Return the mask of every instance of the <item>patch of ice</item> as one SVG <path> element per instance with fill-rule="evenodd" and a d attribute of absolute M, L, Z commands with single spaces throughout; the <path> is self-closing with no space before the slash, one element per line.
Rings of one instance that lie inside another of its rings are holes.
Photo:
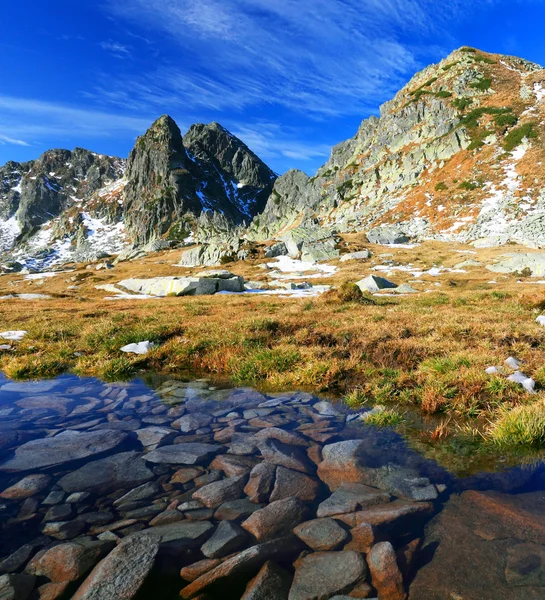
<path fill-rule="evenodd" d="M 506 379 L 510 381 L 521 384 L 528 393 L 534 393 L 535 381 L 531 378 L 525 375 L 519 371 L 516 371 Z"/>
<path fill-rule="evenodd" d="M 126 353 L 131 353 L 141 355 L 146 354 L 152 349 L 153 345 L 150 341 L 143 341 L 141 342 L 128 344 L 119 349 Z"/>
<path fill-rule="evenodd" d="M 24 279 L 27 280 L 37 280 L 49 278 L 59 275 L 58 274 L 57 272 L 43 272 L 41 273 L 34 273 L 25 275 Z"/>
<path fill-rule="evenodd" d="M 541 315 L 537 317 L 536 320 L 537 323 L 542 326 L 545 326 L 545 315 Z"/>
<path fill-rule="evenodd" d="M 490 375 L 497 374 L 501 373 L 500 372 L 500 369 L 494 366 L 493 366 L 486 368 L 485 372 Z"/>
<path fill-rule="evenodd" d="M 0 338 L 13 341 L 21 341 L 28 332 L 23 330 L 12 330 L 8 331 L 0 332 Z"/>
<path fill-rule="evenodd" d="M 330 274 L 334 274 L 337 270 L 336 266 L 326 264 L 311 262 L 307 262 L 291 258 L 291 257 L 285 255 L 275 258 L 276 262 L 271 263 L 267 263 L 267 267 L 276 269 L 284 273 L 298 273 L 302 272 L 315 271 Z"/>
<path fill-rule="evenodd" d="M 520 361 L 515 358 L 511 356 L 507 359 L 504 362 L 505 365 L 514 370 L 517 370 L 520 366 L 521 365 Z"/>

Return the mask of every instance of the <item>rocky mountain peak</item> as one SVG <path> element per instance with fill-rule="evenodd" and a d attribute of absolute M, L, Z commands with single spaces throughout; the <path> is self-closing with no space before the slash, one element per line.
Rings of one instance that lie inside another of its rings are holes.
<path fill-rule="evenodd" d="M 545 71 L 537 64 L 515 57 L 485 53 L 465 46 L 455 51 L 442 61 L 419 72 L 388 102 L 381 107 L 380 118 L 372 117 L 363 121 L 354 137 L 335 146 L 327 163 L 305 184 L 291 172 L 279 178 L 263 213 L 254 220 L 250 235 L 261 240 L 297 226 L 306 214 L 312 214 L 322 227 L 342 232 L 365 231 L 384 225 L 398 224 L 407 235 L 494 245 L 514 241 L 533 246 L 545 245 L 545 175 L 539 167 L 545 159 Z M 297 185 L 300 191 L 295 195 L 293 185 Z M 280 207 L 285 207 L 279 220 Z"/>

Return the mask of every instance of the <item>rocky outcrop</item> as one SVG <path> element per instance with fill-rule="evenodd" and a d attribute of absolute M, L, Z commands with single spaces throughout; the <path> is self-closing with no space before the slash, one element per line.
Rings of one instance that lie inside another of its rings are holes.
<path fill-rule="evenodd" d="M 180 241 L 195 229 L 197 219 L 202 212 L 219 213 L 226 218 L 228 226 L 235 226 L 248 221 L 263 207 L 277 176 L 238 139 L 217 123 L 206 125 L 200 124 L 192 126 L 183 138 L 179 129 L 173 119 L 165 115 L 158 119 L 143 136 L 138 139 L 127 161 L 127 177 L 125 218 L 128 231 L 134 243 L 140 245 L 165 235 Z"/>
<path fill-rule="evenodd" d="M 335 146 L 327 163 L 311 179 L 299 171 L 290 171 L 278 179 L 264 211 L 254 219 L 249 234 L 253 239 L 279 238 L 289 229 L 298 226 L 311 216 L 323 227 L 342 233 L 365 231 L 370 242 L 382 244 L 403 243 L 413 237 L 463 241 L 482 240 L 490 245 L 504 244 L 511 240 L 536 247 L 545 245 L 545 211 L 543 203 L 545 182 L 541 175 L 534 177 L 536 160 L 542 160 L 544 151 L 536 123 L 536 118 L 543 118 L 545 71 L 538 65 L 514 57 L 486 54 L 470 48 L 461 48 L 440 62 L 421 71 L 390 101 L 381 107 L 379 118 L 373 116 L 363 122 L 354 137 Z M 532 149 L 532 157 L 525 158 L 526 151 Z M 463 163 L 464 179 L 459 178 Z"/>

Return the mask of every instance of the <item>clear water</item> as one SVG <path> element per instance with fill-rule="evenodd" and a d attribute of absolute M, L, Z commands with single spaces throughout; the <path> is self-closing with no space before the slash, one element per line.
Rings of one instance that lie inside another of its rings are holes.
<path fill-rule="evenodd" d="M 142 436 L 142 431 L 161 427 L 168 432 L 159 444 L 166 445 L 190 442 L 214 443 L 214 434 L 228 426 L 227 420 L 237 413 L 239 417 L 238 432 L 255 433 L 260 427 L 259 422 L 250 422 L 253 413 L 246 413 L 275 398 L 280 401 L 266 417 L 275 416 L 280 419 L 278 427 L 295 431 L 304 421 L 313 422 L 309 412 L 318 399 L 307 392 L 272 394 L 246 388 L 235 388 L 205 380 L 179 382 L 151 376 L 147 379 L 115 384 L 105 383 L 95 379 L 65 375 L 53 380 L 15 383 L 0 376 L 0 491 L 5 489 L 29 473 L 47 473 L 52 477 L 48 487 L 28 500 L 0 500 L 0 561 L 28 542 L 40 548 L 56 539 L 44 537 L 44 517 L 53 504 L 44 504 L 44 500 L 53 490 L 64 498 L 58 503 L 65 505 L 68 494 L 63 492 L 58 483 L 63 477 L 78 470 L 87 463 L 123 452 L 150 452 L 150 437 Z M 435 512 L 440 513 L 449 501 L 449 496 L 468 490 L 489 490 L 516 495 L 539 492 L 545 488 L 543 466 L 501 468 L 501 462 L 494 461 L 492 470 L 471 473 L 468 477 L 458 477 L 434 461 L 415 451 L 403 436 L 390 429 L 378 429 L 362 424 L 354 414 L 342 407 L 318 416 L 327 430 L 319 445 L 350 439 L 362 439 L 365 443 L 366 464 L 373 468 L 393 464 L 412 469 L 421 477 L 427 477 L 444 491 L 435 504 Z M 76 535 L 95 537 L 111 530 L 120 539 L 150 526 L 152 520 L 189 492 L 193 484 L 171 485 L 172 477 L 181 465 L 147 463 L 152 480 L 159 484 L 160 492 L 130 506 L 130 510 L 120 511 L 114 502 L 131 489 L 122 483 L 116 490 L 116 481 L 104 484 L 104 489 L 92 489 L 87 498 L 71 506 L 71 514 L 58 520 L 76 520 L 85 522 Z M 91 432 L 104 430 L 124 432 L 124 441 L 113 449 L 82 459 L 13 472 L 2 471 L 2 465 L 12 457 L 14 449 L 34 439 L 52 438 L 64 432 Z M 179 577 L 180 557 L 166 554 L 162 559 L 139 596 L 153 598 L 176 598 L 182 585 Z M 176 407 L 184 406 L 187 413 L 204 413 L 213 416 L 212 424 L 204 424 L 195 431 L 180 432 L 175 423 L 180 414 Z M 160 597 L 152 586 L 159 576 L 162 583 Z"/>

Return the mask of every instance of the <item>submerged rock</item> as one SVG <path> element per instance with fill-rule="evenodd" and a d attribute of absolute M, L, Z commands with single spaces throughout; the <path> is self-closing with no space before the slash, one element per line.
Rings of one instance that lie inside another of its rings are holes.
<path fill-rule="evenodd" d="M 132 537 L 125 540 L 118 546 L 104 559 L 96 566 L 74 595 L 72 600 L 111 600 L 115 598 L 121 600 L 134 598 L 153 566 L 159 547 L 158 538 L 152 535 L 143 535 L 136 537 Z"/>
<path fill-rule="evenodd" d="M 105 429 L 100 431 L 86 432 L 80 432 L 68 430 L 50 438 L 46 438 L 30 441 L 15 450 L 14 456 L 0 464 L 0 471 L 15 472 L 61 465 L 72 461 L 90 457 L 113 449 L 118 446 L 127 438 L 127 433 Z"/>

